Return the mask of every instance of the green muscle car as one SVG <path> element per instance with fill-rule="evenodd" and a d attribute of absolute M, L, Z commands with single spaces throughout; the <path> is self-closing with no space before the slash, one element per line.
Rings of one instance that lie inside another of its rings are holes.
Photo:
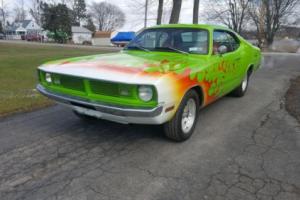
<path fill-rule="evenodd" d="M 157 124 L 163 124 L 166 136 L 176 141 L 183 141 L 189 138 L 194 131 L 200 109 L 229 93 L 239 97 L 243 96 L 247 90 L 249 78 L 259 66 L 261 61 L 261 53 L 259 49 L 253 46 L 232 30 L 220 26 L 204 25 L 188 25 L 179 24 L 175 25 L 164 25 L 148 28 L 139 33 L 121 52 L 108 54 L 96 55 L 67 59 L 46 63 L 38 68 L 39 82 L 37 89 L 44 95 L 68 106 L 79 116 L 90 116 L 122 123 Z"/>

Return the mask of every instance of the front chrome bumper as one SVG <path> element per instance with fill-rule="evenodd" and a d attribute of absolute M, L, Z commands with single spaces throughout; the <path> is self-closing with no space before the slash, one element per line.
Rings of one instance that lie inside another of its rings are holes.
<path fill-rule="evenodd" d="M 42 85 L 38 84 L 36 88 L 42 94 L 58 102 L 69 106 L 73 109 L 80 113 L 97 117 L 121 123 L 128 123 L 151 124 L 159 124 L 164 123 L 163 110 L 163 105 L 160 105 L 154 108 L 148 109 L 121 107 L 103 104 L 78 97 L 71 96 L 63 94 L 56 93 L 48 90 L 44 87 Z"/>

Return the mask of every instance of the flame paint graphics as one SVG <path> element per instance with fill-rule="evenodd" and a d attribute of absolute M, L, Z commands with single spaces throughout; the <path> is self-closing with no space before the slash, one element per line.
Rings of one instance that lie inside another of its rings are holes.
<path fill-rule="evenodd" d="M 192 69 L 185 69 L 183 73 L 179 74 L 175 72 L 169 72 L 165 75 L 168 79 L 170 82 L 169 84 L 175 87 L 176 94 L 175 95 L 176 100 L 179 104 L 184 95 L 190 88 L 198 85 L 203 89 L 204 95 L 204 105 L 206 105 L 212 102 L 218 98 L 217 96 L 213 95 L 209 95 L 209 89 L 210 89 L 213 82 L 208 82 L 210 81 L 204 80 L 199 82 L 196 77 L 192 79 L 190 78 L 191 70 Z M 161 76 L 162 76 L 162 73 L 158 72 L 145 72 L 144 75 Z"/>
<path fill-rule="evenodd" d="M 199 85 L 203 90 L 204 96 L 204 104 L 206 105 L 212 102 L 218 98 L 214 95 L 216 94 L 210 95 L 209 94 L 209 90 L 211 87 L 213 83 L 204 79 L 205 80 L 199 81 L 198 81 L 197 77 L 195 77 L 192 79 L 190 75 L 191 75 L 192 71 L 188 68 L 181 74 L 177 74 L 173 72 L 169 74 L 170 78 L 172 79 L 174 84 L 177 88 L 178 94 L 177 92 L 178 98 L 180 101 L 181 99 L 186 92 L 192 87 Z"/>
<path fill-rule="evenodd" d="M 182 68 L 181 67 L 171 63 L 166 60 L 164 60 L 158 65 L 149 64 L 147 70 L 141 75 L 150 76 L 148 75 L 157 77 L 162 76 L 167 77 L 170 82 L 169 84 L 175 87 L 176 92 L 175 96 L 178 106 L 186 92 L 192 87 L 199 85 L 203 89 L 204 97 L 204 106 L 214 101 L 218 98 L 219 89 L 220 88 L 216 87 L 217 83 L 217 79 L 212 80 L 208 80 L 206 77 L 209 71 L 200 71 L 193 73 L 191 68 L 186 67 Z M 209 91 L 211 90 L 213 84 L 215 87 L 213 91 Z M 224 69 L 223 63 L 222 66 Z"/>

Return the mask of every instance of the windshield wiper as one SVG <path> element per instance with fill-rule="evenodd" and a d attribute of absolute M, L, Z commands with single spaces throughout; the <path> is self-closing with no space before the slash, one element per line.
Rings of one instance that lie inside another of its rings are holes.
<path fill-rule="evenodd" d="M 132 48 L 137 48 L 144 51 L 149 52 L 150 52 L 150 50 L 143 47 L 139 45 L 134 45 L 130 46 L 126 46 L 128 47 L 125 49 Z"/>
<path fill-rule="evenodd" d="M 189 53 L 190 52 L 183 51 L 179 49 L 177 49 L 173 47 L 168 46 L 166 47 L 159 47 L 163 49 L 163 48 L 172 50 L 180 53 L 188 55 Z"/>

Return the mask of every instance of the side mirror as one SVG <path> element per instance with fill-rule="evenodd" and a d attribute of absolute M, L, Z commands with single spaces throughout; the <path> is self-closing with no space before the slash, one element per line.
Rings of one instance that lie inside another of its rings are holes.
<path fill-rule="evenodd" d="M 228 50 L 226 46 L 225 45 L 221 45 L 218 49 L 218 53 L 222 55 L 222 54 L 227 53 Z"/>

